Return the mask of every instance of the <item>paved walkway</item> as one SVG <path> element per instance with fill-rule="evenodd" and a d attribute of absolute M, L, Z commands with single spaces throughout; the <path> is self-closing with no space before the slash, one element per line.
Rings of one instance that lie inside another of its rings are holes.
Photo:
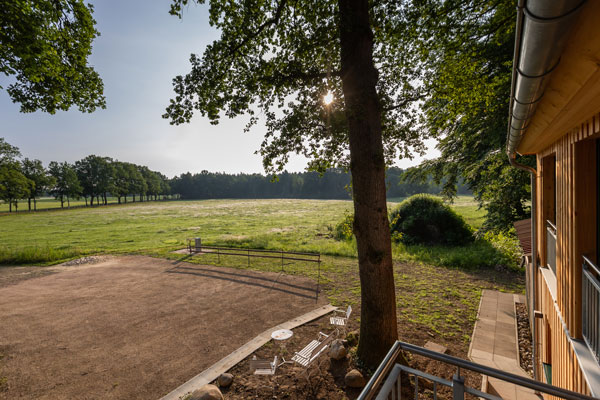
<path fill-rule="evenodd" d="M 525 296 L 488 290 L 483 290 L 477 319 L 469 351 L 469 358 L 474 362 L 515 374 L 530 378 L 520 366 L 519 361 L 515 307 L 516 302 L 525 303 Z M 533 391 L 513 384 L 490 377 L 487 381 L 487 390 L 484 377 L 484 388 L 486 392 L 497 395 L 507 400 L 517 399 L 521 400 L 540 399 Z"/>

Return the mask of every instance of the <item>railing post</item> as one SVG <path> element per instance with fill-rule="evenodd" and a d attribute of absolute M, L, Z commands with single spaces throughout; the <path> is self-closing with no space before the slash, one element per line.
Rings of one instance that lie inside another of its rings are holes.
<path fill-rule="evenodd" d="M 464 378 L 460 376 L 460 367 L 459 367 L 456 374 L 454 374 L 452 382 L 453 392 L 453 400 L 464 400 L 465 389 L 464 382 Z"/>

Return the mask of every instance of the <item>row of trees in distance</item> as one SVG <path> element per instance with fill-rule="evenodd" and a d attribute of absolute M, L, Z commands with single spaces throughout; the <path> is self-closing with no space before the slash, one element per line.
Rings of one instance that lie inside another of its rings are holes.
<path fill-rule="evenodd" d="M 61 209 L 73 199 L 85 198 L 85 205 L 107 205 L 109 196 L 116 197 L 119 204 L 131 197 L 143 201 L 171 195 L 184 199 L 259 198 L 340 199 L 350 199 L 351 175 L 342 169 L 329 169 L 322 174 L 315 172 L 282 172 L 276 178 L 259 174 L 231 174 L 203 171 L 197 174 L 185 173 L 171 179 L 146 167 L 105 157 L 90 155 L 74 163 L 51 161 L 46 169 L 41 161 L 22 158 L 19 149 L 7 143 L 0 137 L 0 199 L 9 204 L 9 210 L 18 209 L 19 200 L 27 200 L 29 210 L 37 208 L 36 199 L 46 195 L 51 195 L 61 202 Z M 420 182 L 408 182 L 403 179 L 405 171 L 394 166 L 386 170 L 387 198 L 407 197 L 417 193 L 439 194 L 442 190 L 442 185 L 430 179 Z M 468 189 L 459 183 L 458 194 L 469 194 Z"/>
<path fill-rule="evenodd" d="M 177 194 L 183 199 L 245 198 L 287 198 L 310 199 L 351 199 L 350 190 L 351 178 L 350 174 L 341 169 L 329 169 L 321 175 L 316 172 L 281 172 L 275 181 L 272 176 L 267 176 L 260 174 L 236 174 L 214 173 L 203 171 L 197 174 L 185 173 L 173 178 L 170 182 L 172 192 Z M 439 194 L 442 189 L 442 184 L 437 184 L 430 180 L 422 182 L 403 182 L 404 170 L 396 167 L 391 167 L 386 170 L 387 198 L 407 197 L 419 193 Z M 459 183 L 458 194 L 464 194 L 470 193 L 466 187 Z"/>
<path fill-rule="evenodd" d="M 46 169 L 40 160 L 32 160 L 28 158 L 22 158 L 18 148 L 7 143 L 4 139 L 0 137 L 0 199 L 9 204 L 9 213 L 13 206 L 18 210 L 18 200 L 27 200 L 29 211 L 33 201 L 33 210 L 37 208 L 36 200 L 43 195 L 50 194 L 60 201 L 62 208 L 65 203 L 70 207 L 70 200 L 84 198 L 86 205 L 106 205 L 108 196 L 115 196 L 120 204 L 123 199 L 127 203 L 127 196 L 132 196 L 134 203 L 138 199 L 142 201 L 170 194 L 170 186 L 166 176 L 147 167 L 94 155 L 90 155 L 74 163 L 51 161 Z"/>

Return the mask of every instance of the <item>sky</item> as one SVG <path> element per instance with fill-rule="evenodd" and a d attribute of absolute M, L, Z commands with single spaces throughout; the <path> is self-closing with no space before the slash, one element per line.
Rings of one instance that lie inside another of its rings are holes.
<path fill-rule="evenodd" d="M 173 94 L 172 78 L 190 71 L 189 57 L 191 53 L 202 54 L 205 47 L 219 37 L 219 32 L 209 26 L 206 5 L 192 5 L 185 12 L 182 20 L 168 14 L 170 0 L 106 0 L 90 2 L 94 5 L 94 14 L 101 36 L 95 40 L 89 61 L 103 79 L 108 108 L 91 113 L 82 113 L 75 107 L 68 111 L 52 115 L 40 112 L 32 113 L 20 113 L 18 104 L 13 104 L 5 90 L 0 90 L 0 135 L 9 143 L 19 148 L 24 157 L 41 160 L 46 165 L 51 161 L 75 161 L 94 154 L 147 166 L 170 177 L 186 172 L 198 173 L 203 170 L 231 173 L 263 173 L 261 156 L 254 154 L 259 148 L 266 128 L 259 124 L 247 133 L 242 132 L 248 118 L 223 119 L 216 127 L 197 114 L 189 124 L 174 126 L 161 117 Z M 292 156 L 287 171 L 303 171 L 307 160 L 299 156 Z M 397 160 L 396 165 L 403 168 L 418 164 L 424 158 L 418 157 L 411 160 Z M 436 157 L 439 153 L 433 149 L 435 142 L 429 140 L 425 159 Z M 0 75 L 0 83 L 4 88 L 10 80 Z"/>

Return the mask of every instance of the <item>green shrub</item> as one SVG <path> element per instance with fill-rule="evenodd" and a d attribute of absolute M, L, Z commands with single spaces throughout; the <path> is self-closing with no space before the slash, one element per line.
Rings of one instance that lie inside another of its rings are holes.
<path fill-rule="evenodd" d="M 462 217 L 440 200 L 428 195 L 414 195 L 401 203 L 390 215 L 392 237 L 396 240 L 408 245 L 421 244 L 435 244 L 451 246 L 463 245 L 473 241 L 472 230 Z"/>
<path fill-rule="evenodd" d="M 353 236 L 353 225 L 354 215 L 349 213 L 345 213 L 344 219 L 339 223 L 336 226 L 333 233 L 335 240 L 346 241 L 352 240 Z"/>
<path fill-rule="evenodd" d="M 498 264 L 502 264 L 512 269 L 517 269 L 522 255 L 522 250 L 513 227 L 509 232 L 498 232 L 488 231 L 483 236 L 483 240 L 491 244 L 501 255 L 502 260 Z"/>

